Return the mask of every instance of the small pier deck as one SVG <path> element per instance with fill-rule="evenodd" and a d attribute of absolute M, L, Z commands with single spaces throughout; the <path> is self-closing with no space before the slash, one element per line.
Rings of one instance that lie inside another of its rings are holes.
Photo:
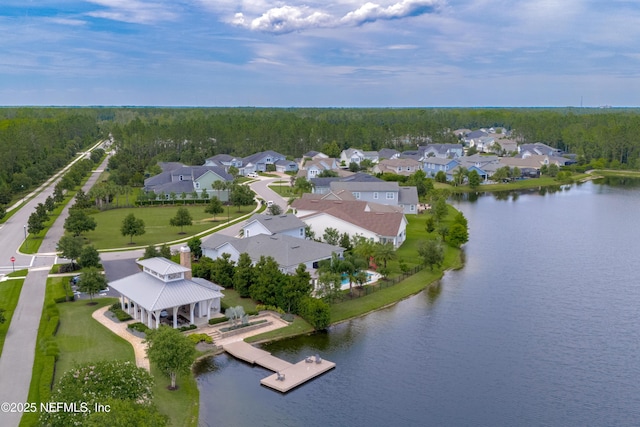
<path fill-rule="evenodd" d="M 261 380 L 261 384 L 278 391 L 284 393 L 334 368 L 335 363 L 317 358 L 311 357 L 294 364 L 285 361 L 278 358 L 263 350 L 256 348 L 249 344 L 241 341 L 223 345 L 224 350 L 233 356 L 246 362 L 262 366 L 276 373 L 269 376 Z"/>

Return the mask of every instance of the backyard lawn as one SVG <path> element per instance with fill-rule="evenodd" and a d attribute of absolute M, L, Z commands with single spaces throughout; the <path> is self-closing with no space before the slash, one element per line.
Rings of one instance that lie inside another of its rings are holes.
<path fill-rule="evenodd" d="M 121 235 L 120 230 L 123 220 L 128 214 L 133 213 L 135 217 L 144 221 L 145 225 L 145 234 L 133 238 L 134 246 L 145 246 L 178 240 L 185 239 L 192 235 L 203 232 L 214 227 L 227 225 L 227 210 L 223 213 L 216 216 L 215 221 L 212 215 L 204 212 L 205 204 L 183 206 L 179 201 L 174 205 L 114 209 L 97 213 L 92 216 L 97 222 L 96 230 L 84 234 L 88 241 L 98 249 L 106 249 L 130 246 L 130 237 Z M 193 220 L 193 225 L 184 227 L 182 235 L 180 227 L 173 227 L 169 225 L 170 219 L 176 215 L 177 210 L 184 206 L 189 212 Z M 231 206 L 229 210 L 231 221 L 252 211 L 256 206 L 255 205 L 242 207 L 239 213 L 237 207 Z"/>

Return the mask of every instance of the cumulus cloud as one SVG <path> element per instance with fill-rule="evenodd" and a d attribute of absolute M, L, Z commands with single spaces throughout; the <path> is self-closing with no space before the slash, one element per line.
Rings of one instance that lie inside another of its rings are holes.
<path fill-rule="evenodd" d="M 260 16 L 252 19 L 246 17 L 244 13 L 239 12 L 230 20 L 231 24 L 251 30 L 277 34 L 282 34 L 316 28 L 330 28 L 350 26 L 358 26 L 380 20 L 391 20 L 417 16 L 438 11 L 444 0 L 402 0 L 402 1 L 386 6 L 368 2 L 354 10 L 348 12 L 342 16 L 333 15 L 324 11 L 306 6 L 294 6 L 286 5 L 269 9 Z"/>

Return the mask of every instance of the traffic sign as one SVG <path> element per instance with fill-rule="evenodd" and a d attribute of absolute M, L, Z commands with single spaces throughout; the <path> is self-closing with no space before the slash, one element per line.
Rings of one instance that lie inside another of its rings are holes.
<path fill-rule="evenodd" d="M 16 260 L 14 256 L 13 255 L 10 259 L 10 260 L 13 264 Z"/>

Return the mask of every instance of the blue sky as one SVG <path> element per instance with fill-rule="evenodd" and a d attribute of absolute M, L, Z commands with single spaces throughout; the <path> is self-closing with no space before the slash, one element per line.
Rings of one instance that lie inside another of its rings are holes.
<path fill-rule="evenodd" d="M 580 106 L 640 106 L 640 2 L 620 0 L 289 0 L 2 0 L 0 7 L 0 105 L 116 105 L 313 107 L 516 106 Z"/>

